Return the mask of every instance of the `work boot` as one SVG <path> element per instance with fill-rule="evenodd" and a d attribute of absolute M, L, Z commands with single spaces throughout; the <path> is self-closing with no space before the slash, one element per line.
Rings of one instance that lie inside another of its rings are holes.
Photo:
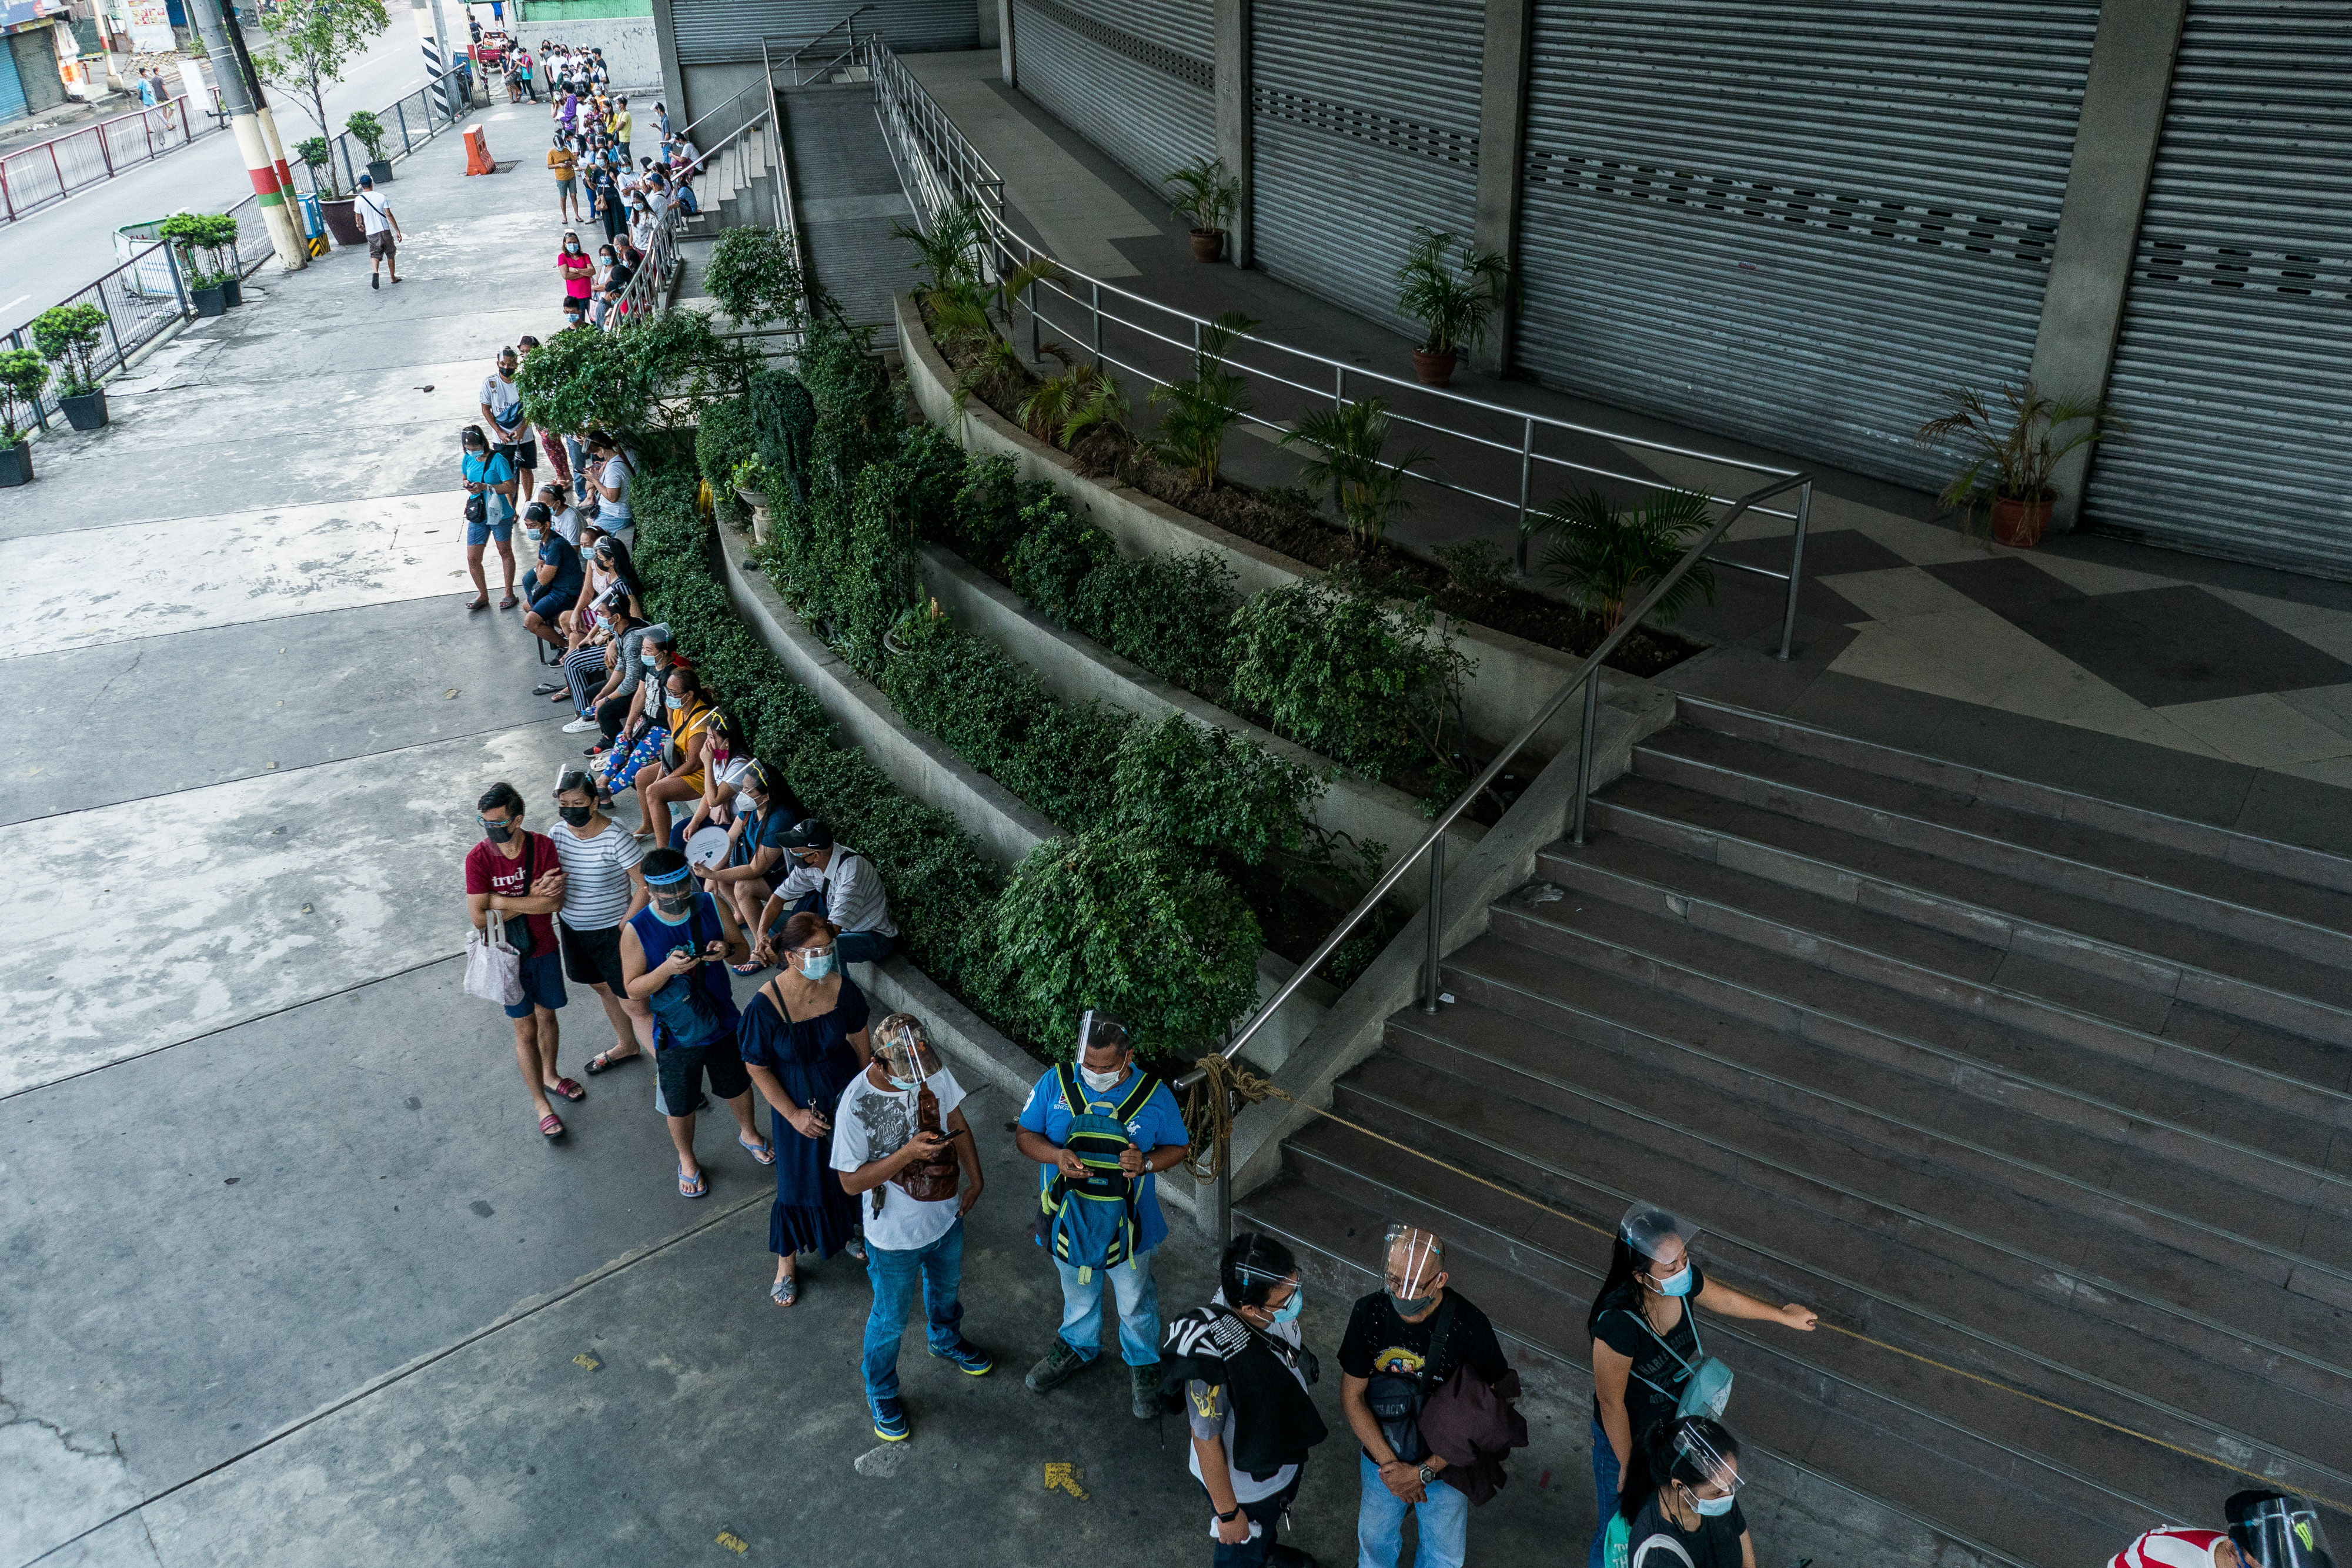
<path fill-rule="evenodd" d="M 1160 1364 L 1155 1363 L 1145 1365 L 1129 1366 L 1132 1415 L 1139 1419 L 1154 1419 L 1163 1413 L 1160 1396 L 1161 1375 Z"/>
<path fill-rule="evenodd" d="M 1034 1365 L 1024 1379 L 1026 1386 L 1033 1392 L 1042 1395 L 1067 1381 L 1091 1365 L 1093 1360 L 1070 1345 L 1057 1334 L 1045 1356 Z"/>

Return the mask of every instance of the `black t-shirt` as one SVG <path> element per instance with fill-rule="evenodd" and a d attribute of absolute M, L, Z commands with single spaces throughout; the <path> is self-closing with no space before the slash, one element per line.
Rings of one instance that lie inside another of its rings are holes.
<path fill-rule="evenodd" d="M 1489 1318 L 1471 1302 L 1449 1289 L 1444 1299 L 1452 1305 L 1444 1343 L 1433 1349 L 1432 1341 L 1439 1316 L 1445 1315 L 1444 1303 L 1419 1322 L 1406 1323 L 1384 1291 L 1364 1296 L 1354 1304 L 1339 1354 L 1342 1371 L 1350 1377 L 1370 1378 L 1376 1370 L 1409 1374 L 1427 1371 L 1426 1391 L 1433 1394 L 1456 1369 L 1465 1364 L 1490 1385 L 1508 1369 Z"/>
<path fill-rule="evenodd" d="M 1634 1517 L 1627 1535 L 1629 1552 L 1637 1562 L 1640 1544 L 1654 1535 L 1665 1534 L 1677 1542 L 1688 1555 L 1693 1568 L 1743 1568 L 1744 1560 L 1739 1540 L 1747 1530 L 1742 1511 L 1736 1501 L 1727 1515 L 1712 1518 L 1700 1516 L 1696 1531 L 1686 1532 L 1663 1512 L 1658 1497 L 1653 1497 Z M 1679 1568 L 1669 1554 L 1664 1554 L 1664 1563 L 1646 1564 L 1643 1568 Z"/>
<path fill-rule="evenodd" d="M 1660 1340 L 1643 1319 L 1639 1286 L 1622 1287 L 1606 1299 L 1594 1328 L 1595 1338 L 1633 1361 L 1625 1397 L 1632 1437 L 1637 1443 L 1648 1427 L 1674 1416 L 1687 1373 L 1685 1364 L 1695 1368 L 1700 1358 L 1701 1343 L 1694 1327 L 1693 1302 L 1705 1287 L 1705 1278 L 1694 1260 L 1690 1292 L 1683 1297 L 1683 1318 Z M 1593 1414 L 1599 1419 L 1597 1396 Z"/>

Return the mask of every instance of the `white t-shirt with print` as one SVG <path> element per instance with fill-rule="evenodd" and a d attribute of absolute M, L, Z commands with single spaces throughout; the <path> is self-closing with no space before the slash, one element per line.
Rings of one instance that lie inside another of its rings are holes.
<path fill-rule="evenodd" d="M 517 444 L 530 438 L 532 432 L 521 413 L 521 396 L 518 384 L 493 372 L 485 377 L 478 400 L 480 404 L 490 409 L 500 425 L 514 431 Z"/>
<path fill-rule="evenodd" d="M 900 1092 L 875 1089 L 868 1075 L 861 1071 L 845 1091 L 835 1112 L 830 1165 L 835 1171 L 853 1172 L 866 1164 L 889 1156 L 904 1147 L 913 1134 L 918 1090 Z M 895 1184 L 887 1181 L 856 1197 L 867 1245 L 892 1250 L 915 1250 L 939 1240 L 955 1223 L 959 1198 L 919 1202 Z M 942 1126 L 965 1096 L 950 1071 L 943 1070 L 926 1080 L 937 1100 Z M 873 1190 L 886 1194 L 881 1214 L 872 1212 Z"/>

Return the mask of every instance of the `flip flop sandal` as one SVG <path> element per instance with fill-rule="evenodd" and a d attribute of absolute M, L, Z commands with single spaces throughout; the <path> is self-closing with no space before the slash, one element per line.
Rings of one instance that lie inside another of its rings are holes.
<path fill-rule="evenodd" d="M 867 1260 L 866 1249 L 861 1238 L 852 1238 L 845 1246 L 844 1249 L 849 1257 L 862 1264 Z"/>
<path fill-rule="evenodd" d="M 639 1061 L 645 1052 L 641 1050 L 624 1056 L 614 1056 L 609 1051 L 602 1052 L 589 1061 L 584 1069 L 587 1074 L 593 1076 L 632 1061 Z"/>
<path fill-rule="evenodd" d="M 701 1198 L 707 1195 L 708 1186 L 705 1175 L 698 1170 L 690 1179 L 685 1175 L 684 1166 L 678 1168 L 678 1189 L 681 1197 L 691 1199 Z"/>
<path fill-rule="evenodd" d="M 562 1136 L 565 1131 L 564 1125 L 559 1117 L 551 1112 L 541 1119 L 539 1129 L 544 1137 L 551 1139 Z"/>
<path fill-rule="evenodd" d="M 772 1301 L 779 1307 L 790 1307 L 796 1303 L 797 1292 L 797 1277 L 788 1276 L 772 1282 L 769 1294 Z"/>
<path fill-rule="evenodd" d="M 469 612 L 481 611 L 489 608 L 489 601 L 486 596 L 470 601 L 467 607 Z"/>
<path fill-rule="evenodd" d="M 755 1144 L 738 1137 L 739 1145 L 746 1150 L 757 1163 L 763 1166 L 772 1166 L 775 1161 L 775 1155 L 772 1145 L 763 1142 Z"/>
<path fill-rule="evenodd" d="M 756 963 L 740 965 L 729 965 L 730 971 L 738 976 L 750 976 L 761 972 L 765 966 Z"/>
<path fill-rule="evenodd" d="M 558 683 L 543 682 L 533 687 L 533 695 L 544 696 L 565 690 L 564 686 Z"/>
<path fill-rule="evenodd" d="M 514 609 L 520 601 L 511 594 L 503 598 L 499 604 L 499 608 L 502 611 Z"/>
<path fill-rule="evenodd" d="M 583 1100 L 585 1096 L 585 1089 L 569 1076 L 561 1078 L 553 1083 L 545 1086 L 549 1091 L 575 1103 Z"/>

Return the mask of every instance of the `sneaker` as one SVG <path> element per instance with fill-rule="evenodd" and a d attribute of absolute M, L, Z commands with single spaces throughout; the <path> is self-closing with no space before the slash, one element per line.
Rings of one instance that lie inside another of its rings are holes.
<path fill-rule="evenodd" d="M 600 727 L 598 720 L 591 717 L 579 717 L 562 726 L 562 733 L 569 734 L 580 734 L 596 730 Z"/>
<path fill-rule="evenodd" d="M 1131 1413 L 1137 1419 L 1155 1419 L 1164 1412 L 1160 1401 L 1161 1370 L 1158 1362 L 1148 1365 L 1129 1367 L 1131 1393 Z"/>
<path fill-rule="evenodd" d="M 965 1375 L 975 1377 L 984 1375 L 993 1368 L 992 1357 L 968 1340 L 960 1338 L 956 1346 L 949 1352 L 930 1351 L 932 1356 L 950 1360 Z"/>
<path fill-rule="evenodd" d="M 910 1429 L 900 1401 L 895 1397 L 872 1399 L 871 1407 L 873 1429 L 877 1437 L 886 1442 L 906 1441 Z"/>
<path fill-rule="evenodd" d="M 1090 1366 L 1096 1358 L 1087 1356 L 1057 1335 L 1048 1352 L 1026 1375 L 1024 1384 L 1031 1391 L 1042 1395 L 1067 1381 Z"/>

